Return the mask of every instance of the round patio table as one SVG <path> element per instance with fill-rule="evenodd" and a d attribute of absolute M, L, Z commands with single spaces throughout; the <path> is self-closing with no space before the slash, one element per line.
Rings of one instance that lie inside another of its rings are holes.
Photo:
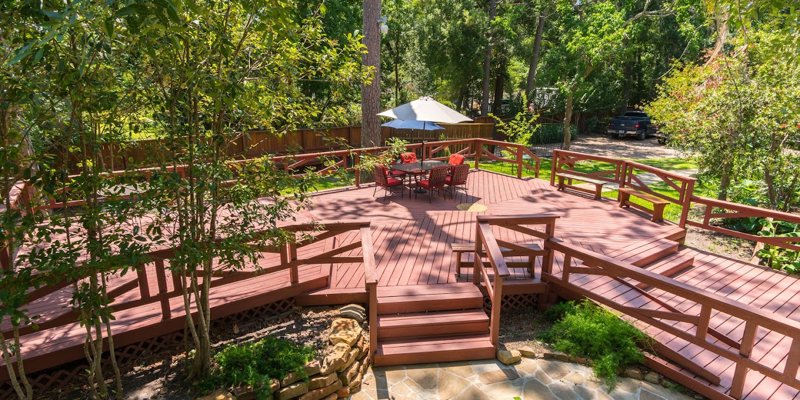
<path fill-rule="evenodd" d="M 391 169 L 405 172 L 414 176 L 418 182 L 418 177 L 427 173 L 435 167 L 445 165 L 445 162 L 434 160 L 427 160 L 425 161 L 419 161 L 411 163 L 398 163 L 389 165 Z M 417 193 L 426 193 L 426 190 L 418 186 L 414 191 Z"/>

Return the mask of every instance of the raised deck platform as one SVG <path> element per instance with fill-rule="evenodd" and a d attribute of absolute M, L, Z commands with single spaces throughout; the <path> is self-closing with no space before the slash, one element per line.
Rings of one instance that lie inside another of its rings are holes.
<path fill-rule="evenodd" d="M 659 273 L 666 273 L 678 281 L 763 310 L 765 314 L 776 313 L 800 321 L 800 281 L 794 277 L 710 253 L 677 247 L 685 232 L 674 224 L 650 222 L 647 215 L 619 208 L 617 203 L 560 192 L 546 182 L 538 179 L 521 179 L 479 170 L 470 175 L 467 196 L 460 194 L 454 199 L 437 198 L 431 203 L 424 199 L 394 197 L 387 201 L 373 195 L 372 187 L 333 190 L 313 196 L 313 207 L 300 217 L 306 220 L 370 220 L 377 270 L 378 292 L 391 293 L 404 287 L 450 285 L 471 280 L 470 271 L 463 271 L 459 280 L 449 244 L 476 241 L 476 215 L 554 214 L 560 216 L 556 223 L 556 237 L 566 243 Z M 289 274 L 284 271 L 223 286 L 215 299 L 223 308 L 226 297 L 240 292 L 237 285 L 260 288 L 260 294 L 273 293 L 273 297 L 298 296 L 299 304 L 337 304 L 367 300 L 363 266 L 359 262 L 331 266 L 308 266 L 300 269 L 300 286 L 288 284 Z M 635 307 L 645 307 L 650 295 L 679 310 L 687 312 L 696 307 L 659 290 L 642 285 L 635 290 L 609 277 L 572 273 L 569 284 L 600 294 L 606 299 Z M 28 371 L 41 370 L 69 360 L 81 359 L 82 332 L 77 326 L 56 332 L 38 332 L 24 338 L 25 348 L 36 349 Z M 658 329 L 646 326 L 649 333 L 661 344 L 720 377 L 719 393 L 729 392 L 734 373 L 733 363 Z M 156 311 L 134 308 L 117 315 L 114 331 L 138 338 L 146 332 L 158 333 L 168 329 Z M 744 397 L 753 399 L 798 398 L 798 390 L 751 370 L 747 376 Z M 779 366 L 786 362 L 790 338 L 760 328 L 756 334 L 757 349 L 753 357 Z M 512 268 L 506 293 L 535 293 L 541 288 L 541 264 L 536 264 L 536 277 L 531 277 L 526 268 Z M 480 323 L 473 311 L 442 310 L 447 320 L 457 325 L 467 319 L 471 335 L 463 343 L 484 345 L 486 338 L 474 330 Z M 55 292 L 35 306 L 44 314 L 53 317 L 64 313 L 68 309 L 69 288 Z M 360 240 L 359 232 L 355 230 L 336 235 L 304 250 L 310 255 Z M 732 337 L 742 337 L 742 322 L 714 313 L 709 327 Z M 391 326 L 404 318 L 434 331 L 433 323 L 420 320 L 415 313 L 424 309 L 392 310 L 410 313 L 403 317 L 383 317 L 392 337 L 402 337 L 404 332 L 391 332 Z M 409 346 L 391 340 L 381 354 L 391 354 Z M 561 274 L 564 256 L 557 255 L 553 275 Z M 420 349 L 439 345 L 438 339 L 430 338 Z M 510 233 L 497 239 L 520 240 L 520 235 Z M 340 256 L 349 257 L 359 256 L 361 249 L 354 249 Z M 59 336 L 58 346 L 41 346 Z M 120 277 L 117 286 L 135 278 Z M 455 346 L 454 360 L 462 348 Z M 225 314 L 221 307 L 213 316 Z M 481 357 L 490 353 L 482 347 Z M 58 359 L 48 356 L 60 351 Z M 180 315 L 176 304 L 174 314 Z"/>

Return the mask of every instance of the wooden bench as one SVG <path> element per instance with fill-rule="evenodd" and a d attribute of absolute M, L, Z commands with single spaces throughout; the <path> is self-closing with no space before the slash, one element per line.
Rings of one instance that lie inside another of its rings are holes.
<path fill-rule="evenodd" d="M 653 204 L 652 217 L 652 222 L 663 222 L 663 217 L 664 209 L 670 202 L 651 194 L 630 188 L 624 187 L 619 189 L 619 197 L 620 207 L 632 207 L 647 212 L 651 212 L 651 210 L 638 204 L 630 202 L 630 196 L 634 196 L 647 201 Z"/>
<path fill-rule="evenodd" d="M 510 268 L 528 268 L 532 278 L 535 277 L 534 271 L 535 261 L 535 256 L 544 255 L 544 252 L 538 244 L 532 243 L 518 244 L 535 253 L 532 254 L 520 254 L 520 252 L 511 250 L 504 248 L 500 248 L 504 256 L 528 256 L 528 262 L 510 262 L 506 264 Z M 456 276 L 460 278 L 461 269 L 465 267 L 473 268 L 475 264 L 471 261 L 465 261 L 462 256 L 466 253 L 474 253 L 475 249 L 475 242 L 462 242 L 460 243 L 452 243 L 450 244 L 456 266 Z M 484 251 L 481 257 L 485 257 L 485 248 Z"/>
<path fill-rule="evenodd" d="M 557 172 L 556 175 L 558 178 L 558 190 L 562 191 L 567 187 L 574 190 L 586 192 L 594 195 L 594 199 L 599 200 L 601 196 L 603 185 L 608 182 L 579 175 L 572 174 L 564 172 Z M 577 180 L 596 185 L 594 191 L 573 185 L 572 180 Z M 567 178 L 568 183 L 563 182 Z"/>

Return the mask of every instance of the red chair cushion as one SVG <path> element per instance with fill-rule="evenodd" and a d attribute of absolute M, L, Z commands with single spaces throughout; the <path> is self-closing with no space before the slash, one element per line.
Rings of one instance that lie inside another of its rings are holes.
<path fill-rule="evenodd" d="M 459 154 L 453 154 L 449 157 L 448 164 L 451 165 L 460 165 L 464 163 L 464 161 L 465 157 Z"/>
<path fill-rule="evenodd" d="M 395 186 L 402 185 L 403 181 L 392 177 L 388 177 L 387 180 L 387 186 L 391 187 Z"/>
<path fill-rule="evenodd" d="M 393 176 L 402 176 L 406 175 L 406 172 L 398 170 L 391 170 L 390 173 Z"/>
<path fill-rule="evenodd" d="M 418 185 L 423 188 L 428 189 L 430 189 L 430 181 L 427 179 L 426 179 L 418 182 Z"/>
<path fill-rule="evenodd" d="M 445 184 L 447 185 L 451 185 L 452 180 L 452 176 L 450 175 L 448 175 L 445 179 Z"/>
<path fill-rule="evenodd" d="M 400 157 L 401 157 L 402 163 L 406 163 L 404 164 L 416 162 L 417 160 L 416 154 L 412 152 L 408 152 L 406 153 L 402 153 Z"/>

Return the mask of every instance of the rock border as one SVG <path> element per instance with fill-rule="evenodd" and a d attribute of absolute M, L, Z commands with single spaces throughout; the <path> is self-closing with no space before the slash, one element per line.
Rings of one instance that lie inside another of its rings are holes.
<path fill-rule="evenodd" d="M 272 398 L 278 400 L 330 400 L 345 399 L 360 391 L 363 379 L 371 364 L 370 347 L 366 322 L 366 312 L 363 306 L 350 304 L 339 309 L 339 316 L 332 321 L 329 331 L 329 344 L 319 357 L 304 366 L 306 378 L 302 374 L 290 373 L 280 381 L 273 378 L 271 385 Z M 229 391 L 219 390 L 197 400 L 248 400 L 257 398 L 255 392 L 249 388 L 238 388 Z"/>

